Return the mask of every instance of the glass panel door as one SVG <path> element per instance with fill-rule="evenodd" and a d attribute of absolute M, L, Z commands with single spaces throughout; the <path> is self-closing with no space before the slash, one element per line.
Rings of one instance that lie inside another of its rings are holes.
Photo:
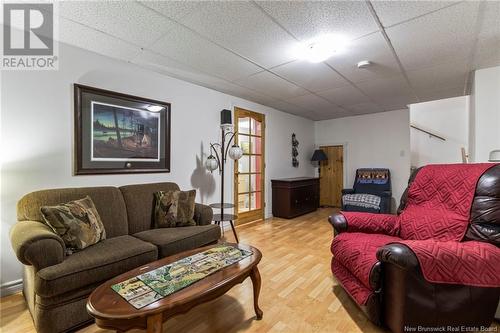
<path fill-rule="evenodd" d="M 265 115 L 235 107 L 235 141 L 242 148 L 244 155 L 236 162 L 235 169 L 234 180 L 236 211 L 238 218 L 237 223 L 239 224 L 264 218 L 264 157 L 265 127 L 264 116 Z"/>

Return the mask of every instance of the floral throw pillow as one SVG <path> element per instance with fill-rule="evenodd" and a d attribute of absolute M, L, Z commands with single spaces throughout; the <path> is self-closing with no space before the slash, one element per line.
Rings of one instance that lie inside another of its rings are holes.
<path fill-rule="evenodd" d="M 102 240 L 106 239 L 106 234 L 104 226 L 93 202 L 89 195 L 84 198 L 55 206 L 42 206 L 41 210 L 44 220 L 53 230 L 57 234 L 62 238 L 67 248 L 72 251 L 76 251 L 81 250 Z"/>
<path fill-rule="evenodd" d="M 192 190 L 188 191 L 166 191 L 168 192 L 160 191 L 155 193 L 156 202 L 155 207 L 155 227 L 159 228 L 170 227 L 175 227 L 194 226 L 197 224 L 194 220 L 194 213 L 196 190 Z"/>

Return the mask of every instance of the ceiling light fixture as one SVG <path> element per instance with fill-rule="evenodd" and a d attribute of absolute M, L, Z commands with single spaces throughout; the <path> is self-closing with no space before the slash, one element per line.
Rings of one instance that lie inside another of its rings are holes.
<path fill-rule="evenodd" d="M 158 112 L 164 109 L 164 107 L 157 105 L 150 105 L 146 107 L 147 110 L 151 112 Z"/>
<path fill-rule="evenodd" d="M 347 48 L 348 44 L 348 39 L 342 36 L 333 34 L 326 34 L 328 35 L 323 35 L 301 44 L 297 46 L 294 52 L 299 59 L 306 60 L 313 63 L 318 63 L 326 60 L 335 54 L 341 53 Z"/>
<path fill-rule="evenodd" d="M 369 67 L 372 63 L 370 61 L 366 60 L 362 61 L 361 61 L 357 63 L 357 67 L 360 69 L 363 69 Z"/>

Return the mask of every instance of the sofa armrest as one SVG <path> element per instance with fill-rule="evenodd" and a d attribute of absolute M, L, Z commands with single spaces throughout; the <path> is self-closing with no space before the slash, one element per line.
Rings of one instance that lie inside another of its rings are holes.
<path fill-rule="evenodd" d="M 335 214 L 329 217 L 329 220 L 337 233 L 346 232 L 376 233 L 390 235 L 397 235 L 399 230 L 397 222 L 397 216 L 388 214 L 377 214 L 361 212 L 340 212 L 339 214 Z"/>
<path fill-rule="evenodd" d="M 64 260 L 66 249 L 65 245 L 61 237 L 56 234 L 46 225 L 40 222 L 34 221 L 23 221 L 15 224 L 10 231 L 10 238 L 13 249 L 19 261 L 26 265 L 33 265 L 37 270 L 60 263 Z"/>
<path fill-rule="evenodd" d="M 387 263 L 392 264 L 396 266 L 401 269 L 408 271 L 417 271 L 419 267 L 419 263 L 417 258 L 415 254 L 408 246 L 398 243 L 392 243 L 381 247 L 377 251 L 376 256 L 379 261 L 383 263 Z"/>
<path fill-rule="evenodd" d="M 355 190 L 353 189 L 342 189 L 342 195 L 349 194 L 354 194 L 355 192 Z"/>
<path fill-rule="evenodd" d="M 198 226 L 199 225 L 206 225 L 211 224 L 213 216 L 213 212 L 212 208 L 206 205 L 198 203 L 195 203 L 194 221 L 195 220 Z"/>

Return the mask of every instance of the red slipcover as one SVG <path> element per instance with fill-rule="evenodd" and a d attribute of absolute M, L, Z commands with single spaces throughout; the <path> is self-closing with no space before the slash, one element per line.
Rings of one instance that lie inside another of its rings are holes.
<path fill-rule="evenodd" d="M 332 262 L 332 270 L 344 287 L 360 305 L 364 305 L 372 292 L 369 282 L 370 273 L 377 260 L 375 255 L 378 248 L 389 243 L 397 242 L 406 245 L 416 254 L 425 278 L 428 282 L 458 284 L 485 287 L 500 287 L 500 249 L 492 244 L 474 241 L 460 242 L 466 232 L 470 217 L 470 212 L 477 182 L 483 173 L 496 164 L 457 164 L 455 165 L 430 165 L 421 169 L 409 188 L 407 206 L 399 216 L 367 213 L 341 212 L 347 220 L 347 231 L 335 237 L 331 248 L 334 255 Z M 346 282 L 347 278 L 355 281 Z M 350 290 L 352 286 L 356 291 Z"/>
<path fill-rule="evenodd" d="M 343 266 L 367 288 L 371 289 L 369 279 L 371 270 L 373 266 L 377 261 L 376 254 L 378 248 L 389 243 L 399 241 L 399 238 L 380 234 L 372 234 L 353 232 L 349 232 L 347 233 L 342 233 L 335 237 L 332 243 L 331 248 L 332 253 L 335 255 L 335 259 Z"/>
<path fill-rule="evenodd" d="M 355 232 L 375 234 L 398 235 L 399 231 L 398 217 L 396 215 L 384 214 L 378 214 L 362 212 L 341 212 L 344 216 L 348 222 L 348 232 Z"/>

